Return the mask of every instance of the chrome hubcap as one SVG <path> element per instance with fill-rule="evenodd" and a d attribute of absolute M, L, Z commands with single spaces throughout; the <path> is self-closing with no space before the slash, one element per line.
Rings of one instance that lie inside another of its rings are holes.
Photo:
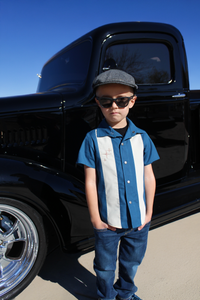
<path fill-rule="evenodd" d="M 31 269 L 37 257 L 39 246 L 39 240 L 37 230 L 34 224 L 30 218 L 22 211 L 14 207 L 8 205 L 0 204 L 0 298 L 5 294 L 12 290 L 25 278 Z"/>

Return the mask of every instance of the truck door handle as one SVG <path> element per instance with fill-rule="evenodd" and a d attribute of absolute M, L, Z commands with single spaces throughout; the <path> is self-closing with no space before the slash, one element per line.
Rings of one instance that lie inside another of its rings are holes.
<path fill-rule="evenodd" d="M 172 95 L 172 98 L 182 98 L 187 97 L 185 96 L 187 95 L 183 94 L 178 93 L 177 95 Z"/>

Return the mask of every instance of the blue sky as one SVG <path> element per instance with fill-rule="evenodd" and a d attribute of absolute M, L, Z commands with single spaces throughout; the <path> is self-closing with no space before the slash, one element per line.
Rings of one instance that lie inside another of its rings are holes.
<path fill-rule="evenodd" d="M 143 21 L 160 22 L 172 24 L 180 30 L 184 38 L 188 60 L 190 83 L 190 89 L 200 89 L 200 33 L 200 19 L 199 15 L 200 7 L 200 0 L 142 0 L 138 1 L 132 0 L 103 0 L 99 1 L 95 0 L 33 0 L 0 0 L 0 97 L 15 95 L 34 93 L 37 89 L 38 79 L 37 74 L 41 72 L 42 67 L 48 59 L 71 42 L 91 30 L 99 26 L 113 22 L 134 21 Z"/>

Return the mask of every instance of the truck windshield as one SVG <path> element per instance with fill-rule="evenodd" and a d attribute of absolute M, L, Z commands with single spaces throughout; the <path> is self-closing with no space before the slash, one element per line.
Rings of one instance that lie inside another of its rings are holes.
<path fill-rule="evenodd" d="M 38 87 L 38 92 L 42 92 L 47 91 L 51 89 L 71 84 L 76 85 L 83 83 L 86 78 L 88 71 L 91 53 L 92 47 L 92 42 L 89 40 L 85 40 L 87 41 L 82 42 L 75 46 L 62 51 L 48 62 L 43 68 L 41 76 Z"/>

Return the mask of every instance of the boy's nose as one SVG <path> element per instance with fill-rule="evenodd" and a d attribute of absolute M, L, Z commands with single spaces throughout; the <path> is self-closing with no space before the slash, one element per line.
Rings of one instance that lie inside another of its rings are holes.
<path fill-rule="evenodd" d="M 116 105 L 115 101 L 113 101 L 112 106 L 112 108 L 118 108 L 117 103 Z"/>

